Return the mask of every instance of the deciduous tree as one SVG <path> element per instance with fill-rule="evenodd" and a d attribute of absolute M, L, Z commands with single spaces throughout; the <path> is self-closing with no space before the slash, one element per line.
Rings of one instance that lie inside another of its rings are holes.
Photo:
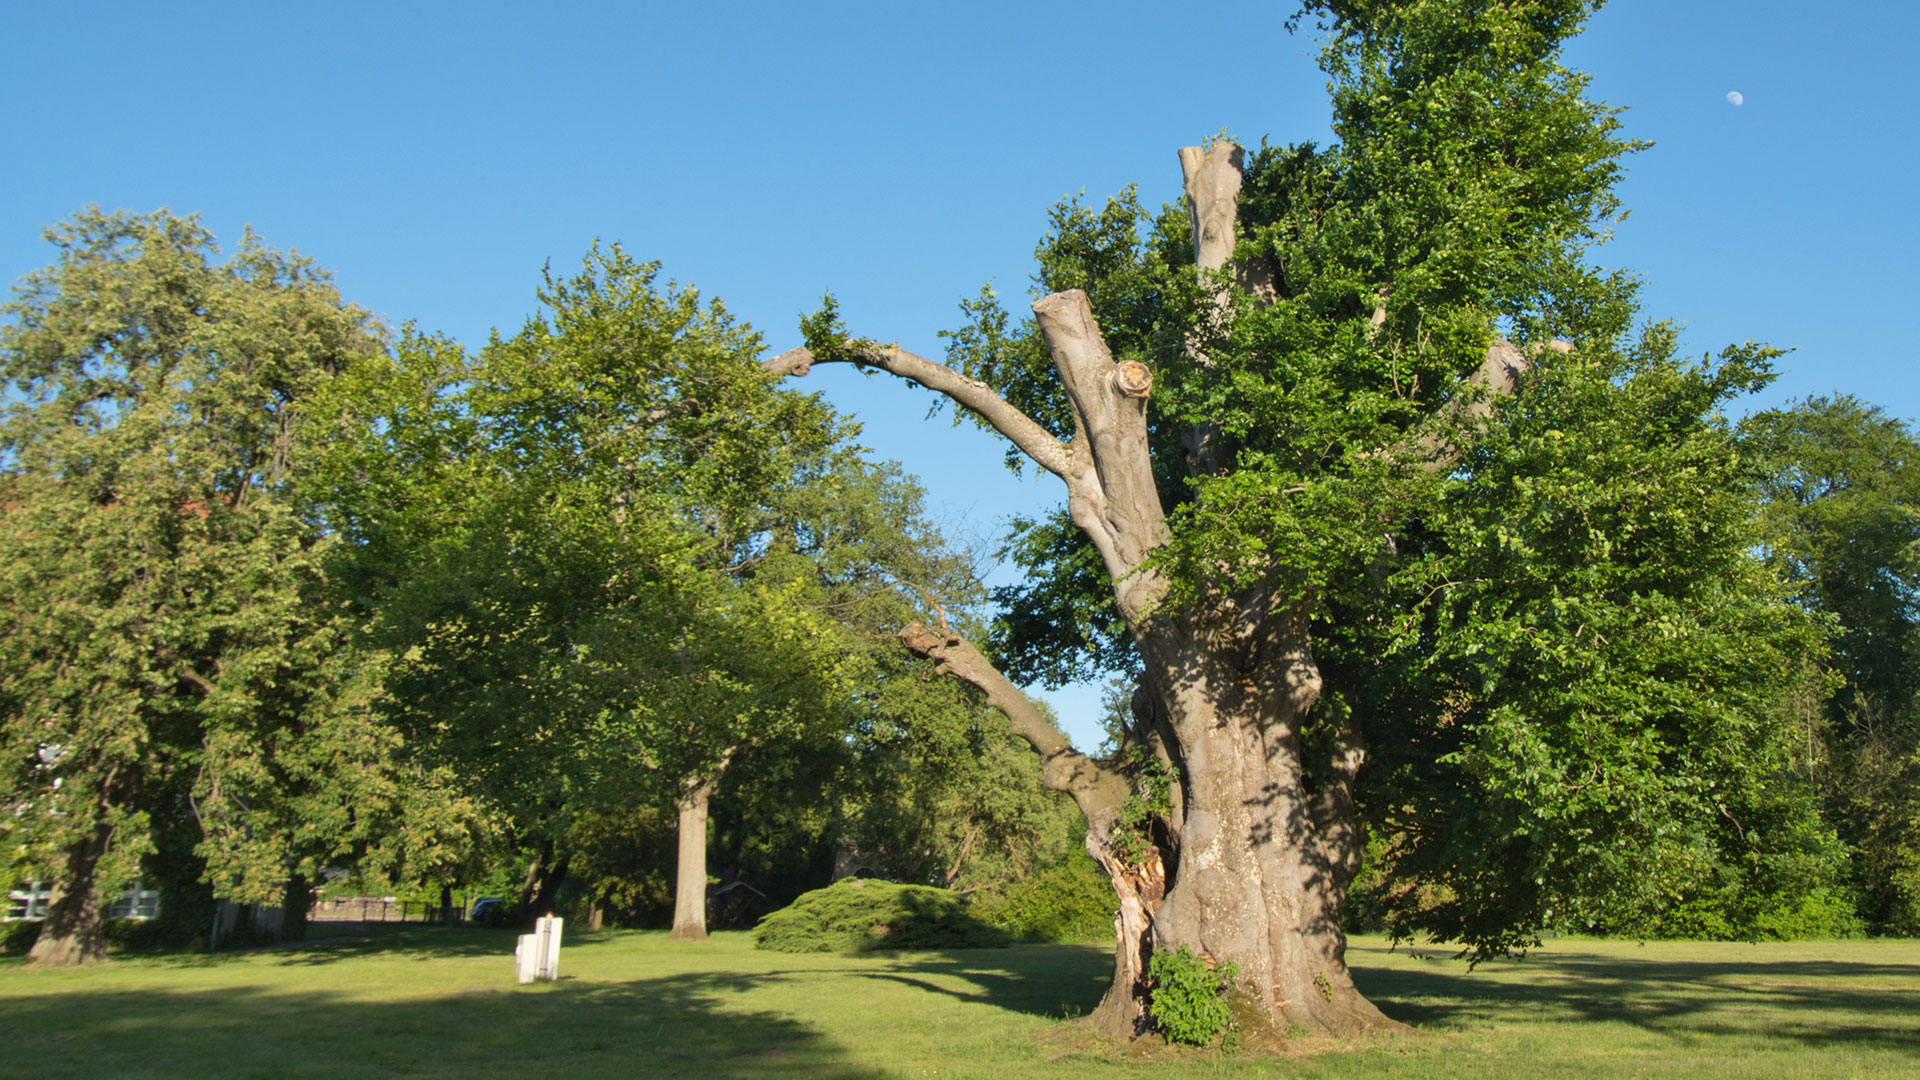
<path fill-rule="evenodd" d="M 1738 778 L 1767 742 L 1785 660 L 1816 642 L 1748 552 L 1742 504 L 1724 489 L 1735 455 L 1717 405 L 1767 378 L 1763 350 L 1733 350 L 1716 366 L 1675 364 L 1667 332 L 1633 335 L 1633 282 L 1586 261 L 1613 216 L 1622 141 L 1613 111 L 1584 97 L 1586 78 L 1559 65 L 1559 48 L 1595 5 L 1578 0 L 1386 0 L 1309 5 L 1324 21 L 1337 144 L 1244 150 L 1225 138 L 1179 151 L 1187 205 L 1148 214 L 1130 190 L 1100 208 L 1063 204 L 1040 248 L 1033 322 L 1016 325 L 990 290 L 968 302 L 943 364 L 847 332 L 830 303 L 802 323 L 806 344 L 769 362 L 788 375 L 831 361 L 885 370 L 937 392 L 1010 442 L 1009 458 L 1050 472 L 1066 485 L 1065 510 L 1021 542 L 1036 577 L 994 648 L 1030 676 L 1130 667 L 1141 672 L 1133 740 L 1164 757 L 1171 790 L 1141 789 L 1032 722 L 1015 690 L 961 637 L 921 629 L 909 641 L 988 693 L 1088 813 L 1091 848 L 1120 889 L 1120 938 L 1114 984 L 1095 1019 L 1107 1030 L 1130 1035 L 1146 1027 L 1149 953 L 1178 947 L 1241 973 L 1236 1011 L 1250 1040 L 1394 1026 L 1355 989 L 1345 965 L 1342 902 L 1362 859 L 1367 821 L 1431 811 L 1422 847 L 1459 899 L 1410 923 L 1485 953 L 1525 941 L 1563 898 L 1614 888 L 1657 861 L 1668 831 L 1713 807 L 1702 793 Z M 1431 801 L 1405 801 L 1409 768 L 1430 779 Z"/>
<path fill-rule="evenodd" d="M 523 900 L 544 907 L 565 870 L 565 841 L 579 812 L 614 820 L 622 803 L 663 799 L 676 809 L 680 841 L 675 934 L 704 937 L 708 804 L 732 761 L 755 746 L 845 731 L 855 711 L 853 686 L 875 627 L 903 604 L 893 586 L 950 575 L 920 514 L 918 489 L 861 456 L 847 425 L 815 397 L 780 388 L 758 362 L 759 339 L 716 302 L 659 280 L 659 266 L 637 262 L 616 248 L 591 251 L 578 273 L 547 277 L 541 314 L 471 358 L 450 344 L 412 336 L 361 374 L 359 401 L 345 400 L 331 515 L 352 536 L 379 638 L 405 655 L 393 683 L 402 719 L 423 750 L 463 775 L 539 851 Z"/>
<path fill-rule="evenodd" d="M 1834 665 L 1842 681 L 1821 712 L 1808 710 L 1799 765 L 1819 785 L 1832 818 L 1854 851 L 1853 874 L 1865 916 L 1885 929 L 1920 933 L 1920 718 L 1915 696 L 1920 690 L 1920 447 L 1908 425 L 1853 396 L 1817 397 L 1752 415 L 1741 423 L 1744 445 L 1759 467 L 1768 558 L 1796 584 L 1799 602 L 1835 620 Z"/>
<path fill-rule="evenodd" d="M 311 262 L 268 249 L 249 233 L 232 259 L 216 263 L 212 237 L 192 218 L 87 211 L 48 233 L 59 259 L 21 284 L 0 334 L 0 364 L 9 396 L 0 430 L 6 465 L 0 484 L 1 717 L 6 869 L 51 879 L 56 893 L 33 959 L 52 965 L 100 958 L 105 903 L 138 874 L 155 829 L 187 823 L 219 896 L 261 900 L 319 859 L 365 848 L 397 812 L 392 739 L 366 704 L 378 685 L 351 650 L 323 570 L 326 542 L 297 514 L 289 479 L 304 464 L 306 404 L 316 388 L 381 343 L 367 315 L 345 303 Z"/>

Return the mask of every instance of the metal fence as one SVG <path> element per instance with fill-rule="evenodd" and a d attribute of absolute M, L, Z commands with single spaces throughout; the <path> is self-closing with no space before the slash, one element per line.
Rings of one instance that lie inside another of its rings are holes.
<path fill-rule="evenodd" d="M 405 901 L 383 898 L 341 898 L 317 900 L 308 913 L 309 921 L 344 922 L 441 923 L 450 916 L 452 922 L 465 922 L 466 906 L 457 906 L 443 909 L 439 904 L 425 901 Z"/>
<path fill-rule="evenodd" d="M 20 882 L 6 894 L 5 908 L 0 909 L 0 922 L 41 921 L 46 917 L 52 894 L 51 883 L 38 881 Z M 159 894 L 157 890 L 147 888 L 144 882 L 136 882 L 133 887 L 123 892 L 110 903 L 106 914 L 108 919 L 149 920 L 157 916 Z"/>

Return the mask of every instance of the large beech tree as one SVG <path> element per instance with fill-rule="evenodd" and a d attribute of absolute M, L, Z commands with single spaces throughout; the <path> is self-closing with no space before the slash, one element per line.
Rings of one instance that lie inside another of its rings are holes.
<path fill-rule="evenodd" d="M 1249 1039 L 1394 1026 L 1353 986 L 1344 961 L 1342 905 L 1375 820 L 1398 859 L 1451 889 L 1450 904 L 1406 908 L 1405 923 L 1490 951 L 1521 942 L 1571 898 L 1615 894 L 1662 866 L 1714 790 L 1764 757 L 1787 658 L 1817 641 L 1750 556 L 1736 461 L 1718 403 L 1766 380 L 1764 350 L 1731 350 L 1718 365 L 1676 365 L 1668 332 L 1631 335 L 1633 282 L 1585 262 L 1612 217 L 1621 141 L 1612 111 L 1583 97 L 1585 78 L 1558 65 L 1559 47 L 1596 5 L 1578 0 L 1377 0 L 1311 5 L 1328 37 L 1322 61 L 1332 80 L 1335 146 L 1245 149 L 1225 139 L 1179 151 L 1186 206 L 1148 214 L 1129 190 L 1100 208 L 1063 204 L 1040 248 L 1032 323 L 1014 324 L 990 290 L 966 303 L 945 364 L 848 333 L 831 304 L 802 322 L 806 343 L 767 362 L 788 376 L 831 361 L 884 370 L 929 388 L 1008 440 L 1010 460 L 1049 471 L 1066 486 L 1064 512 L 1030 527 L 1015 546 L 1034 574 L 993 647 L 1023 678 L 1117 668 L 1138 672 L 1132 738 L 1173 776 L 1173 791 L 1142 800 L 1128 774 L 1072 750 L 974 646 L 952 632 L 910 628 L 907 643 L 986 692 L 1088 815 L 1089 849 L 1111 875 L 1120 901 L 1115 979 L 1095 1021 L 1118 1035 L 1148 1024 L 1150 952 L 1180 947 L 1240 971 L 1234 1012 Z"/>

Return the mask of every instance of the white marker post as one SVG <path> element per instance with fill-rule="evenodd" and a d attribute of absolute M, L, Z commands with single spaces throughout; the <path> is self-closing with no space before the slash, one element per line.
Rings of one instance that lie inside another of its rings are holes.
<path fill-rule="evenodd" d="M 556 981 L 563 920 L 550 914 L 537 919 L 535 933 L 518 936 L 515 953 L 518 982 L 523 985 L 537 980 Z"/>

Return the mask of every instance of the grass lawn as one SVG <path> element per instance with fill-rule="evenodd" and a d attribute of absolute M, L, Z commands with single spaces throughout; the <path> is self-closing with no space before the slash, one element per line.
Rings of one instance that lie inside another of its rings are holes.
<path fill-rule="evenodd" d="M 77 971 L 24 971 L 17 960 L 0 962 L 0 1077 L 319 1077 L 323 1076 L 570 1077 L 765 1076 L 809 1080 L 939 1076 L 1127 1077 L 1254 1076 L 1349 1077 L 1920 1077 L 1920 942 L 1823 942 L 1767 945 L 1556 941 L 1526 960 L 1480 966 L 1389 951 L 1380 939 L 1356 939 L 1351 957 L 1358 982 L 1387 1012 L 1421 1028 L 1420 1037 L 1356 1045 L 1302 1040 L 1293 1056 L 1272 1059 L 1093 1043 L 1064 1021 L 1097 1003 L 1111 960 L 1100 946 L 1048 946 L 880 957 L 802 956 L 757 952 L 740 933 L 690 945 L 639 931 L 574 936 L 563 950 L 559 983 L 514 986 L 508 932 L 414 929 L 361 940 L 221 957 L 131 958 Z"/>

